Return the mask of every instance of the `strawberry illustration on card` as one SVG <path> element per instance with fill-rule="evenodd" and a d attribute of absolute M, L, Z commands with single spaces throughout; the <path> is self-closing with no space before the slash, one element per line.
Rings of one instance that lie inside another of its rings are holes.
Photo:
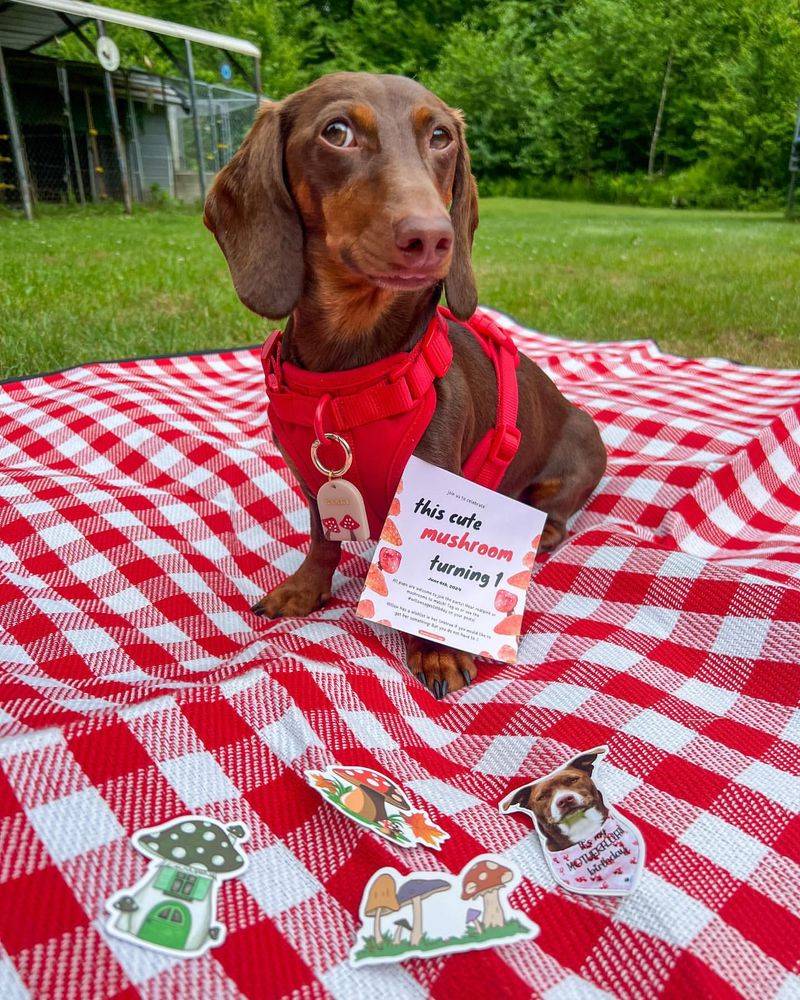
<path fill-rule="evenodd" d="M 495 595 L 494 603 L 496 610 L 508 615 L 513 612 L 518 602 L 519 597 L 504 589 L 499 589 Z"/>
<path fill-rule="evenodd" d="M 397 572 L 400 566 L 402 559 L 402 554 L 395 549 L 387 547 L 382 547 L 379 553 L 379 564 L 381 569 L 390 574 Z"/>

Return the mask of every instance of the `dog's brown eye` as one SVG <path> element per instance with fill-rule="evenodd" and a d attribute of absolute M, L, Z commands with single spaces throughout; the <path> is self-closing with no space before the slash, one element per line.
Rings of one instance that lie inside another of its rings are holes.
<path fill-rule="evenodd" d="M 330 145 L 340 148 L 350 147 L 355 145 L 355 138 L 351 127 L 344 120 L 334 120 L 325 127 L 321 134 L 322 138 Z"/>
<path fill-rule="evenodd" d="M 431 148 L 439 150 L 447 148 L 452 141 L 452 136 L 448 130 L 441 126 L 435 128 L 431 134 L 430 143 Z"/>

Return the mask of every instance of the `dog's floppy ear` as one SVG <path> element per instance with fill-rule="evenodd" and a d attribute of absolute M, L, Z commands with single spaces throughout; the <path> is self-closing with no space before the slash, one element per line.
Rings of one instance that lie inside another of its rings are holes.
<path fill-rule="evenodd" d="M 477 293 L 471 258 L 473 236 L 478 224 L 478 207 L 477 186 L 471 171 L 469 153 L 464 132 L 463 117 L 459 111 L 452 111 L 458 123 L 458 140 L 459 146 L 453 184 L 450 212 L 454 235 L 452 264 L 445 280 L 445 290 L 448 306 L 458 319 L 468 319 L 474 312 L 477 306 Z"/>
<path fill-rule="evenodd" d="M 500 802 L 500 812 L 508 812 L 517 809 L 527 809 L 531 791 L 535 785 L 533 783 L 519 787 L 513 791 L 505 798 Z"/>
<path fill-rule="evenodd" d="M 300 295 L 303 276 L 303 234 L 298 214 L 284 179 L 284 147 L 285 117 L 284 104 L 265 104 L 240 148 L 218 175 L 206 200 L 204 222 L 215 236 L 227 260 L 236 291 L 245 305 L 257 314 L 271 318 L 282 318 L 292 311 Z"/>
<path fill-rule="evenodd" d="M 606 753 L 608 748 L 604 746 L 587 751 L 570 761 L 567 767 L 574 768 L 585 772 L 590 777 L 592 777 L 594 767 L 600 758 Z"/>

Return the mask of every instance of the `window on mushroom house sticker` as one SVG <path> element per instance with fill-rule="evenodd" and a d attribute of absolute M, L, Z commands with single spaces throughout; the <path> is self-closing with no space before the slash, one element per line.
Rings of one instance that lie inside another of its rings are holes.
<path fill-rule="evenodd" d="M 192 896 L 194 887 L 198 880 L 197 877 L 184 872 L 178 871 L 175 876 L 169 891 L 173 894 L 182 896 L 189 898 Z"/>
<path fill-rule="evenodd" d="M 211 879 L 206 877 L 192 875 L 168 865 L 164 865 L 161 869 L 155 884 L 155 888 L 162 890 L 170 895 L 186 899 L 203 899 L 211 885 Z"/>

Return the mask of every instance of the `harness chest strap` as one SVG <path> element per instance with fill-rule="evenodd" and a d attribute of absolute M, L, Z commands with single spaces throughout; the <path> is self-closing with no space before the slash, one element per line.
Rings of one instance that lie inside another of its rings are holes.
<path fill-rule="evenodd" d="M 421 341 L 410 353 L 397 354 L 371 365 L 336 373 L 312 373 L 292 366 L 291 385 L 286 381 L 287 367 L 280 360 L 281 330 L 275 331 L 265 344 L 262 353 L 272 413 L 294 422 L 313 426 L 320 400 L 327 396 L 328 400 L 324 413 L 325 432 L 341 433 L 380 420 L 410 411 L 432 386 L 435 379 L 447 373 L 454 353 L 447 332 L 447 322 L 437 313 Z"/>
<path fill-rule="evenodd" d="M 345 435 L 355 458 L 347 477 L 363 492 L 373 538 L 380 531 L 403 468 L 427 428 L 436 406 L 435 380 L 446 375 L 454 356 L 447 321 L 454 318 L 446 309 L 438 309 L 420 342 L 409 352 L 402 352 L 360 368 L 338 372 L 313 373 L 281 360 L 281 331 L 274 332 L 264 345 L 262 356 L 270 405 L 269 412 L 275 435 L 309 487 L 316 491 L 324 479 L 309 460 L 311 445 L 326 433 Z M 511 338 L 486 315 L 478 312 L 465 324 L 494 365 L 497 381 L 496 425 L 479 441 L 463 465 L 464 476 L 488 488 L 497 489 L 519 446 L 520 434 L 516 426 L 518 395 L 516 372 L 519 356 Z"/>

